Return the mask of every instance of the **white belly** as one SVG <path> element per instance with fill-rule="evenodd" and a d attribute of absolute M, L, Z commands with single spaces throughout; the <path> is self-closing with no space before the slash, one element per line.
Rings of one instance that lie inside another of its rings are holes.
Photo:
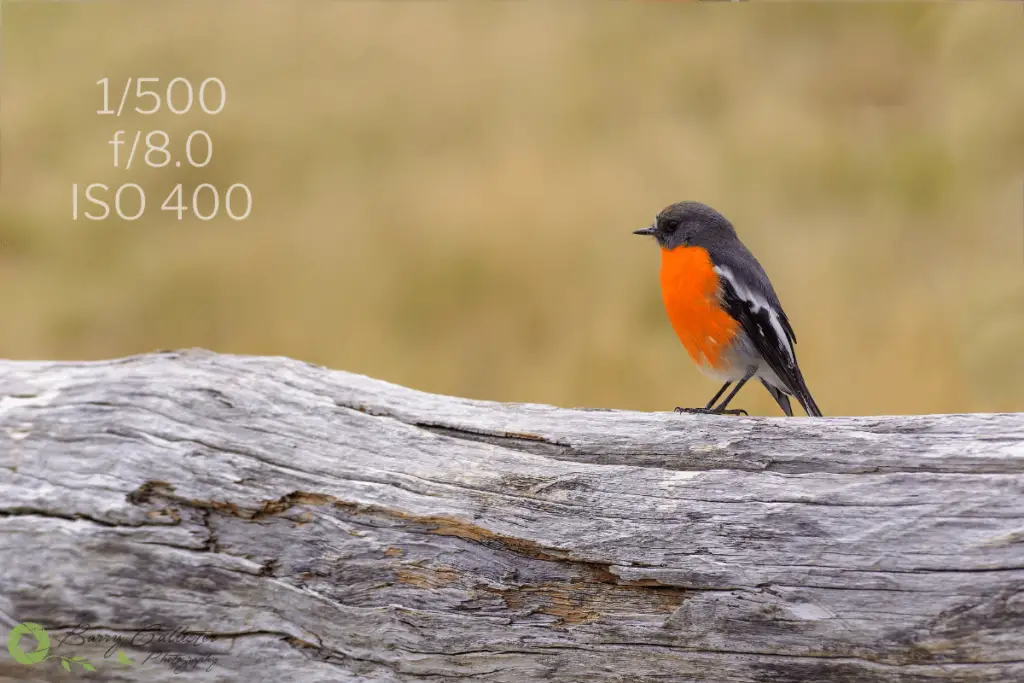
<path fill-rule="evenodd" d="M 699 365 L 700 370 L 707 376 L 720 382 L 733 381 L 738 381 L 744 377 L 751 366 L 756 367 L 754 378 L 761 379 L 786 394 L 790 394 L 789 390 L 757 352 L 746 335 L 741 334 L 728 349 L 723 352 L 717 369 L 705 363 Z"/>

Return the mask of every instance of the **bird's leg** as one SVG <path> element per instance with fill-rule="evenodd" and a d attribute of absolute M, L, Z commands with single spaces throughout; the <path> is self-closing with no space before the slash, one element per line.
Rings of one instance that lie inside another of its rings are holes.
<path fill-rule="evenodd" d="M 680 413 L 703 414 L 740 415 L 748 415 L 747 411 L 740 409 L 727 409 L 726 407 L 743 386 L 756 373 L 757 367 L 752 368 L 748 368 L 747 372 L 742 379 L 740 379 L 736 385 L 724 400 L 716 407 L 712 407 L 714 403 L 725 391 L 732 382 L 726 382 L 724 386 L 720 389 L 704 408 L 686 408 L 676 407 L 675 411 Z"/>
<path fill-rule="evenodd" d="M 719 414 L 724 414 L 739 415 L 739 414 L 748 415 L 747 411 L 740 409 L 726 410 L 726 407 L 749 379 L 753 376 L 754 372 L 750 371 L 740 380 L 724 400 L 716 407 L 711 410 Z"/>
<path fill-rule="evenodd" d="M 724 384 L 716 394 L 710 400 L 705 407 L 705 409 L 711 409 L 715 403 L 732 383 L 732 381 L 729 381 Z"/>
<path fill-rule="evenodd" d="M 710 400 L 704 408 L 688 408 L 676 407 L 674 412 L 685 413 L 711 413 L 713 405 L 732 383 L 732 381 L 727 381 Z"/>
<path fill-rule="evenodd" d="M 703 414 L 731 414 L 733 415 L 746 414 L 746 411 L 740 410 L 721 410 L 713 408 L 715 403 L 733 382 L 728 380 L 710 400 L 704 408 L 690 408 L 676 407 L 675 411 L 680 413 Z M 720 408 L 724 408 L 725 403 L 740 389 L 739 385 Z"/>

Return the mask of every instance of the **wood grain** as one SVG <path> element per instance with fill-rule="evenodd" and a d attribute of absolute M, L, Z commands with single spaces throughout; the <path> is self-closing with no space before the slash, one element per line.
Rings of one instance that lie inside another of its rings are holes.
<path fill-rule="evenodd" d="M 745 418 L 569 409 L 446 398 L 292 360 L 186 351 L 88 363 L 0 362 L 0 613 L 4 636 L 19 621 L 43 624 L 60 652 L 87 657 L 97 672 L 66 674 L 55 659 L 25 667 L 0 650 L 0 681 L 580 681 L 895 682 L 970 681 L 1000 683 L 1024 680 L 1024 414 L 984 414 L 807 419 Z M 153 624 L 211 634 L 199 644 L 135 635 Z M 112 655 L 122 648 L 139 666 L 119 666 Z M 87 624 L 88 643 L 66 633 Z M 194 665 L 176 675 L 173 656 Z"/>

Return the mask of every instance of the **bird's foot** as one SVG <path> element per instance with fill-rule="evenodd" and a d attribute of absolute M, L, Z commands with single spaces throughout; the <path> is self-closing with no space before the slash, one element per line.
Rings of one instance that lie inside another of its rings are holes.
<path fill-rule="evenodd" d="M 749 415 L 748 412 L 742 409 L 728 409 L 702 408 L 685 408 L 677 406 L 674 411 L 678 413 L 701 414 L 728 415 L 732 415 L 736 416 L 741 415 Z"/>

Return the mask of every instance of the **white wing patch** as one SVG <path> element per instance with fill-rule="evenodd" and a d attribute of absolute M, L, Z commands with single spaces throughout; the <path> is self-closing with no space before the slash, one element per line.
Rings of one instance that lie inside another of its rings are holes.
<path fill-rule="evenodd" d="M 763 309 L 768 312 L 769 318 L 779 340 L 790 359 L 791 363 L 795 363 L 795 355 L 787 335 L 781 325 L 777 311 L 762 298 L 742 285 L 727 266 L 717 266 L 713 268 L 717 275 L 728 280 L 737 296 L 750 304 L 752 312 L 756 313 Z M 759 330 L 763 336 L 763 332 L 758 324 Z"/>

